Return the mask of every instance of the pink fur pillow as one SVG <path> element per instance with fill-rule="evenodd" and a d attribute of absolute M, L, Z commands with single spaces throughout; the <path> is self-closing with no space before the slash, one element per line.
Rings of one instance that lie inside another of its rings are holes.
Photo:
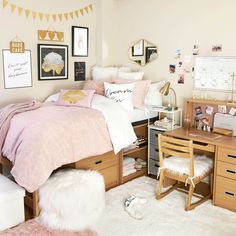
<path fill-rule="evenodd" d="M 67 106 L 73 106 L 86 107 L 90 107 L 93 96 L 95 92 L 95 90 L 61 90 L 58 101 L 57 102 L 58 105 Z"/>
<path fill-rule="evenodd" d="M 145 97 L 147 93 L 151 83 L 151 80 L 142 80 L 138 81 L 122 79 L 118 78 L 113 78 L 113 80 L 112 81 L 117 84 L 130 83 L 134 83 L 133 100 L 133 104 L 135 108 L 142 109 L 144 106 L 145 101 Z"/>
<path fill-rule="evenodd" d="M 103 95 L 103 97 L 105 93 L 104 90 L 104 82 L 112 82 L 109 80 L 87 80 L 84 85 L 83 89 L 88 90 L 95 90 L 95 94 Z"/>

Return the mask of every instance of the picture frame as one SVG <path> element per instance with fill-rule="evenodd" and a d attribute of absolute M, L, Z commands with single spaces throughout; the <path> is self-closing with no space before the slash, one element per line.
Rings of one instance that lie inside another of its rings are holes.
<path fill-rule="evenodd" d="M 88 57 L 89 37 L 89 28 L 87 27 L 76 26 L 72 26 L 72 56 L 75 57 Z"/>
<path fill-rule="evenodd" d="M 68 79 L 68 46 L 66 45 L 41 44 L 40 44 L 38 44 L 38 80 L 61 80 Z"/>
<path fill-rule="evenodd" d="M 140 40 L 140 41 L 136 43 L 136 44 L 132 46 L 132 56 L 143 56 L 144 54 L 144 40 Z"/>
<path fill-rule="evenodd" d="M 74 62 L 74 81 L 84 81 L 86 78 L 86 62 Z"/>
<path fill-rule="evenodd" d="M 25 50 L 24 53 L 11 53 L 9 49 L 4 49 L 2 50 L 3 62 L 4 82 L 4 88 L 6 89 L 23 88 L 28 87 L 32 87 L 32 71 L 31 54 L 31 50 Z"/>

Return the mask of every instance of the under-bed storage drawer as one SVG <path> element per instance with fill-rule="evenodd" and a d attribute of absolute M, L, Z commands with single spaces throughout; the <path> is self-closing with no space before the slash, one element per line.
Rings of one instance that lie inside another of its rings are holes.
<path fill-rule="evenodd" d="M 219 176 L 217 176 L 216 179 L 217 185 L 216 183 L 215 198 L 215 204 L 222 207 L 228 208 L 228 209 L 236 211 L 236 181 L 226 178 Z"/>
<path fill-rule="evenodd" d="M 115 155 L 113 151 L 112 151 L 99 156 L 91 157 L 78 161 L 78 162 L 67 165 L 67 167 L 79 169 L 90 169 L 99 171 L 103 176 L 105 181 L 106 189 L 117 186 L 119 183 L 119 154 Z"/>

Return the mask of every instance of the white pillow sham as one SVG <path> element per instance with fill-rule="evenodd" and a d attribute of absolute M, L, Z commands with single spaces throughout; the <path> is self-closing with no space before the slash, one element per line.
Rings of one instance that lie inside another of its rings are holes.
<path fill-rule="evenodd" d="M 45 101 L 46 102 L 57 102 L 59 98 L 60 93 L 55 93 L 57 94 L 53 94 L 48 97 Z"/>
<path fill-rule="evenodd" d="M 148 92 L 145 99 L 145 105 L 162 106 L 162 96 L 160 92 L 159 93 L 160 88 L 164 86 L 166 81 L 159 81 L 161 82 L 152 83 L 149 88 Z"/>
<path fill-rule="evenodd" d="M 105 96 L 111 99 L 120 104 L 127 110 L 133 110 L 133 97 L 134 83 L 124 84 L 112 84 L 105 82 L 104 81 L 105 92 Z"/>
<path fill-rule="evenodd" d="M 132 80 L 142 80 L 143 78 L 144 72 L 142 71 L 138 72 L 118 72 L 118 77 L 123 79 Z"/>
<path fill-rule="evenodd" d="M 95 80 L 101 80 L 108 79 L 108 80 L 112 78 L 112 77 L 116 77 L 118 73 L 118 67 L 108 67 L 94 66 L 92 69 L 92 79 Z"/>

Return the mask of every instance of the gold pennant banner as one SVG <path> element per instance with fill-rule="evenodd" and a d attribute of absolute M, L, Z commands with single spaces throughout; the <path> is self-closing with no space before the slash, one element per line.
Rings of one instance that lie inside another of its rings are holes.
<path fill-rule="evenodd" d="M 35 21 L 35 19 L 39 19 L 40 21 L 44 20 L 49 21 L 51 20 L 55 22 L 58 21 L 66 20 L 66 21 L 75 19 L 90 13 L 91 12 L 93 12 L 93 6 L 94 5 L 90 4 L 82 8 L 77 9 L 72 11 L 59 13 L 47 13 L 34 11 L 27 8 L 23 8 L 23 7 L 11 2 L 10 0 L 2 0 L 2 5 L 3 9 L 9 9 L 12 14 L 16 12 L 19 16 L 26 16 L 24 17 L 28 18 L 32 17 Z"/>

